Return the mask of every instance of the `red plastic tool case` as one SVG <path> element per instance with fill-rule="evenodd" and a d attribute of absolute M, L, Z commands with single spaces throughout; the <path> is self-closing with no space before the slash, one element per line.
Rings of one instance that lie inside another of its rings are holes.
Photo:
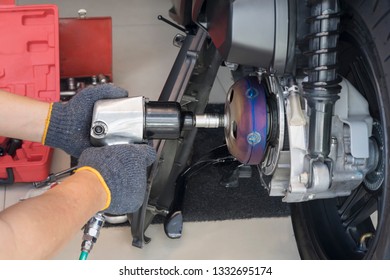
<path fill-rule="evenodd" d="M 0 0 L 0 34 L 2 39 L 0 45 L 0 89 L 49 102 L 59 100 L 60 86 L 59 69 L 58 8 L 54 5 L 15 6 L 12 0 Z M 5 184 L 16 182 L 33 182 L 45 179 L 49 175 L 52 151 L 49 147 L 27 141 L 23 141 L 21 148 L 17 149 L 15 156 L 5 155 L 0 157 L 0 183 Z M 0 146 L 6 141 L 5 137 L 0 137 Z"/>

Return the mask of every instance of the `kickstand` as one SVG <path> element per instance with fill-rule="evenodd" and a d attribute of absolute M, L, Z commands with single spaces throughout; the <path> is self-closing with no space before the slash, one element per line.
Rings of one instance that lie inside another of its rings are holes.
<path fill-rule="evenodd" d="M 189 167 L 181 173 L 176 181 L 174 198 L 171 204 L 169 212 L 165 219 L 164 225 L 164 229 L 166 234 L 169 238 L 175 239 L 180 238 L 182 234 L 183 222 L 183 207 L 185 195 L 188 179 L 192 176 L 198 173 L 205 168 L 211 165 L 215 164 L 231 162 L 236 162 L 236 159 L 230 155 L 226 145 L 224 145 L 214 149 L 203 157 L 198 161 Z"/>

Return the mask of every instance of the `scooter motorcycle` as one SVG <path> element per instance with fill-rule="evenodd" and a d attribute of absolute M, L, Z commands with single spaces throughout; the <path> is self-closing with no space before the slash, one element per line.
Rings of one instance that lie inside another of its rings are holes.
<path fill-rule="evenodd" d="M 304 259 L 390 259 L 390 190 L 388 164 L 390 125 L 389 99 L 390 79 L 390 0 L 369 1 L 339 0 L 173 0 L 170 14 L 172 21 L 160 17 L 181 32 L 174 39 L 174 44 L 181 48 L 160 97 L 159 102 L 178 102 L 183 110 L 198 115 L 204 112 L 219 67 L 229 67 L 235 81 L 226 97 L 225 111 L 222 116 L 199 119 L 207 127 L 224 126 L 226 145 L 217 148 L 199 163 L 188 164 L 197 129 L 181 130 L 178 139 L 153 140 L 159 157 L 149 171 L 148 194 L 141 209 L 129 215 L 134 246 L 141 247 L 151 240 L 144 233 L 156 215 L 165 216 L 164 230 L 170 238 L 180 238 L 184 219 L 182 211 L 186 177 L 199 168 L 218 162 L 234 161 L 253 166 L 257 169 L 263 185 L 271 196 L 278 196 L 291 207 L 291 219 L 300 256 Z"/>

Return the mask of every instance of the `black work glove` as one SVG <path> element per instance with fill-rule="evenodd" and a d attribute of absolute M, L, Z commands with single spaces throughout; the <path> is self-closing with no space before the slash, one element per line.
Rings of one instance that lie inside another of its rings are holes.
<path fill-rule="evenodd" d="M 111 198 L 108 208 L 104 209 L 103 212 L 115 215 L 120 215 L 134 212 L 138 210 L 144 201 L 147 184 L 147 167 L 153 163 L 156 157 L 156 152 L 151 146 L 144 144 L 123 144 L 119 145 L 89 148 L 83 151 L 78 161 L 80 168 L 77 170 L 89 169 L 93 172 L 98 172 L 104 180 L 103 184 L 108 194 Z"/>
<path fill-rule="evenodd" d="M 61 149 L 72 156 L 78 158 L 84 149 L 92 146 L 90 143 L 90 131 L 92 119 L 93 109 L 95 102 L 101 99 L 110 99 L 127 97 L 128 93 L 123 89 L 114 86 L 110 84 L 103 84 L 105 85 L 91 86 L 82 90 L 77 94 L 67 103 L 58 102 L 52 103 L 51 110 L 48 115 L 47 122 L 48 124 L 43 136 L 42 144 Z"/>

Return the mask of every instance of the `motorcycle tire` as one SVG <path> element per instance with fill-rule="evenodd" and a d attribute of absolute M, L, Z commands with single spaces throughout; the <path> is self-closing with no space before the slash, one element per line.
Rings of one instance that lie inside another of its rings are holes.
<path fill-rule="evenodd" d="M 342 0 L 340 4 L 342 12 L 340 24 L 339 51 L 338 57 L 339 63 L 339 74 L 350 81 L 368 101 L 371 115 L 381 128 L 382 132 L 377 134 L 376 140 L 380 147 L 383 173 L 378 172 L 372 176 L 380 183 L 372 190 L 365 181 L 348 197 L 322 200 L 291 204 L 291 218 L 298 249 L 302 259 L 390 259 L 390 187 L 389 164 L 390 111 L 390 56 L 390 0 L 368 1 Z"/>

